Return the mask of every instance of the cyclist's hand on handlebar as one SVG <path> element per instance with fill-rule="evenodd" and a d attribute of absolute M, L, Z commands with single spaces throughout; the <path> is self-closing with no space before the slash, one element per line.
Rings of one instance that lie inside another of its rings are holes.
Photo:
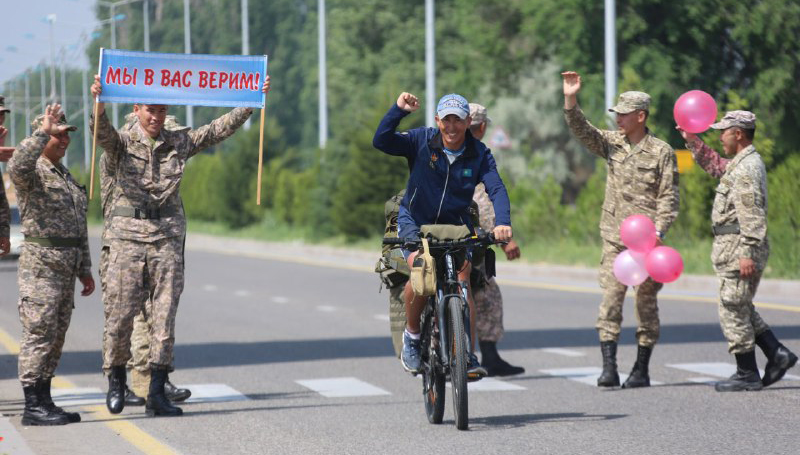
<path fill-rule="evenodd" d="M 511 240 L 512 236 L 512 227 L 508 226 L 499 225 L 494 228 L 493 233 L 497 242 L 507 242 Z"/>
<path fill-rule="evenodd" d="M 507 244 L 501 245 L 501 248 L 505 253 L 508 260 L 514 260 L 519 258 L 521 254 L 520 249 L 516 242 L 512 238 Z"/>

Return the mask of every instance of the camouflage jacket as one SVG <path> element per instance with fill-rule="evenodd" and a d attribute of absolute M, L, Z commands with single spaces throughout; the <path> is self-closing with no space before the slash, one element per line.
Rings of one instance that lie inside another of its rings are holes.
<path fill-rule="evenodd" d="M 728 164 L 717 188 L 711 215 L 711 221 L 714 226 L 722 226 L 739 223 L 740 234 L 715 235 L 711 258 L 717 272 L 735 272 L 740 270 L 739 258 L 753 258 L 759 270 L 765 267 L 769 252 L 767 236 L 767 216 L 768 208 L 767 177 L 765 165 L 755 149 L 752 145 L 740 151 Z"/>
<path fill-rule="evenodd" d="M 0 174 L 0 237 L 9 237 L 10 233 L 10 209 L 5 191 L 5 186 L 1 172 Z"/>
<path fill-rule="evenodd" d="M 111 125 L 105 113 L 99 117 L 98 132 L 98 143 L 105 150 L 106 160 L 101 177 L 104 211 L 106 217 L 111 217 L 111 221 L 105 224 L 105 237 L 147 242 L 185 235 L 186 222 L 179 191 L 186 161 L 199 152 L 222 141 L 233 134 L 251 116 L 252 110 L 247 108 L 236 108 L 208 124 L 193 130 L 172 131 L 164 128 L 154 143 L 138 124 L 118 132 Z M 152 219 L 144 219 L 113 215 L 117 208 L 136 209 L 152 211 L 157 210 L 168 215 Z"/>
<path fill-rule="evenodd" d="M 608 171 L 605 194 L 600 223 L 601 236 L 610 242 L 620 243 L 619 228 L 622 221 L 629 216 L 635 214 L 644 214 L 653 220 L 658 231 L 666 233 L 678 214 L 679 206 L 678 170 L 676 156 L 672 148 L 666 143 L 658 139 L 649 132 L 638 144 L 632 145 L 623 133 L 617 131 L 601 130 L 590 124 L 578 106 L 572 109 L 565 109 L 566 122 L 573 133 L 590 152 L 606 160 Z"/>
<path fill-rule="evenodd" d="M 16 189 L 22 225 L 22 233 L 29 237 L 60 238 L 80 238 L 81 242 L 78 269 L 78 276 L 91 276 L 91 258 L 89 252 L 86 217 L 87 205 L 86 189 L 75 181 L 67 169 L 61 164 L 54 164 L 41 154 L 49 139 L 49 135 L 38 131 L 20 143 L 9 163 L 9 173 Z"/>
<path fill-rule="evenodd" d="M 482 229 L 487 232 L 492 232 L 495 226 L 495 214 L 493 205 L 485 189 L 484 183 L 480 183 L 476 186 L 473 197 L 473 201 L 478 205 L 479 224 Z"/>
<path fill-rule="evenodd" d="M 698 138 L 698 139 L 691 143 L 686 143 L 687 148 L 691 151 L 695 162 L 710 175 L 718 179 L 722 177 L 728 165 L 731 160 L 722 157 L 715 151 Z"/>

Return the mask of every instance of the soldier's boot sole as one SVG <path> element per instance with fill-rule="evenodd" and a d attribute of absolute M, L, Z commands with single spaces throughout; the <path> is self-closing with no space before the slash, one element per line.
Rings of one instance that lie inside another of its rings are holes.
<path fill-rule="evenodd" d="M 24 426 L 57 426 L 64 425 L 71 423 L 68 417 L 64 414 L 46 413 L 30 413 L 26 410 L 23 414 L 21 421 Z"/>
<path fill-rule="evenodd" d="M 621 387 L 624 389 L 638 388 L 649 387 L 651 386 L 650 382 L 649 375 L 635 375 L 631 374 L 625 382 Z"/>
<path fill-rule="evenodd" d="M 759 391 L 763 389 L 763 385 L 760 380 L 759 382 L 751 381 L 730 380 L 728 381 L 722 381 L 715 384 L 715 390 L 718 392 L 728 392 L 751 391 Z"/>

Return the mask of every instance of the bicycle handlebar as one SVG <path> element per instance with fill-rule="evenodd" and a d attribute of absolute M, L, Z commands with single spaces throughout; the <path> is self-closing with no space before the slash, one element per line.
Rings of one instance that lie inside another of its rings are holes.
<path fill-rule="evenodd" d="M 468 237 L 463 239 L 453 240 L 441 240 L 433 238 L 428 238 L 429 247 L 435 249 L 442 249 L 454 247 L 481 246 L 489 246 L 495 244 L 508 242 L 500 242 L 496 240 L 492 232 Z M 420 247 L 422 242 L 422 238 L 383 238 L 383 245 L 400 245 L 411 249 Z"/>

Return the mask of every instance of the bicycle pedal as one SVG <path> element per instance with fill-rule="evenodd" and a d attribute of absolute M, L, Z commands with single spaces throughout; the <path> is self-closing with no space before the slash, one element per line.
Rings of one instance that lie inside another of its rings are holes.
<path fill-rule="evenodd" d="M 475 382 L 479 381 L 484 378 L 484 376 L 480 374 L 467 374 L 467 381 L 470 382 Z"/>

